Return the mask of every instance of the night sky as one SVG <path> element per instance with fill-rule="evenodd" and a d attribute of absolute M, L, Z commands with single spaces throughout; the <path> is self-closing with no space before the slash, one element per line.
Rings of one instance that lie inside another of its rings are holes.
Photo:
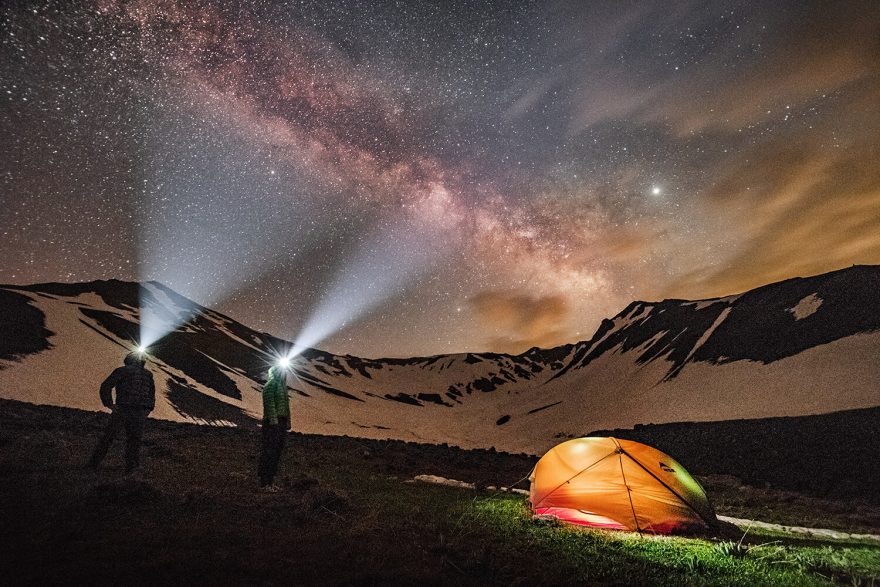
<path fill-rule="evenodd" d="M 632 301 L 721 296 L 792 276 L 814 274 L 858 263 L 880 263 L 880 2 L 394 2 L 107 1 L 4 4 L 0 18 L 0 283 L 105 279 L 158 280 L 257 329 L 293 340 L 310 322 L 318 348 L 373 357 L 490 350 L 512 352 L 589 338 L 599 323 Z"/>

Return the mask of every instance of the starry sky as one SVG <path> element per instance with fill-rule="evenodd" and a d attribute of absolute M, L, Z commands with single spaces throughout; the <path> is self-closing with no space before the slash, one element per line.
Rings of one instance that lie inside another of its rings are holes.
<path fill-rule="evenodd" d="M 724 296 L 792 276 L 814 274 L 858 263 L 880 262 L 880 2 L 763 2 L 478 2 L 106 0 L 43 3 L 11 2 L 0 9 L 0 282 L 84 281 L 94 279 L 157 280 L 252 327 L 294 340 L 306 330 L 320 349 L 373 357 L 476 351 L 517 352 L 589 338 L 603 317 L 613 316 L 632 300 Z"/>

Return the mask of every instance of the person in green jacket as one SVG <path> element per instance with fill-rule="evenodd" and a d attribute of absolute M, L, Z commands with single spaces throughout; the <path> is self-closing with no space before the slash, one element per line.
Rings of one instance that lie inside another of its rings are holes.
<path fill-rule="evenodd" d="M 280 489 L 273 483 L 287 435 L 291 427 L 289 399 L 287 385 L 287 368 L 285 364 L 280 363 L 270 368 L 267 379 L 262 392 L 263 403 L 262 446 L 258 472 L 260 485 L 265 491 L 274 492 Z"/>

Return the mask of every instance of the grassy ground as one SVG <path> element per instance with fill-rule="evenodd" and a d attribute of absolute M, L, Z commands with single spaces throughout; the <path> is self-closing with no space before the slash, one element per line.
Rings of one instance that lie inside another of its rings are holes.
<path fill-rule="evenodd" d="M 749 585 L 880 584 L 880 545 L 803 540 L 792 536 L 763 536 L 752 533 L 738 546 L 739 534 L 703 538 L 647 537 L 629 533 L 592 531 L 532 522 L 522 496 L 404 482 L 419 473 L 433 473 L 486 484 L 508 484 L 529 472 L 531 457 L 341 438 L 292 436 L 282 466 L 284 491 L 278 494 L 258 493 L 254 476 L 258 440 L 253 433 L 149 422 L 143 480 L 122 479 L 120 445 L 114 447 L 103 471 L 96 476 L 80 468 L 106 418 L 75 411 L 1 402 L 0 415 L 0 568 L 4 584 L 251 585 L 440 585 L 584 585 Z M 737 506 L 743 514 L 750 508 L 743 497 Z M 772 507 L 784 511 L 784 501 Z"/>

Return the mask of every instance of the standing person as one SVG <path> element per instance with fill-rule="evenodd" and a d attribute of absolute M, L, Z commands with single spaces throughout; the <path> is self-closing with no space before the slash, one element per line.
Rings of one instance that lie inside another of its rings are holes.
<path fill-rule="evenodd" d="M 155 387 L 152 373 L 145 368 L 145 360 L 143 353 L 131 352 L 125 356 L 123 366 L 115 369 L 99 388 L 102 404 L 112 412 L 105 431 L 95 447 L 89 462 L 90 467 L 97 470 L 120 430 L 124 429 L 126 434 L 126 447 L 125 451 L 126 473 L 134 472 L 140 466 L 140 449 L 144 426 L 148 415 L 155 408 Z M 112 393 L 115 387 L 115 402 Z"/>
<path fill-rule="evenodd" d="M 291 427 L 289 400 L 287 385 L 287 369 L 285 363 L 281 362 L 270 368 L 262 393 L 264 412 L 262 426 L 262 445 L 258 471 L 260 487 L 267 492 L 277 492 L 280 488 L 274 484 L 274 478 L 277 472 L 279 462 L 284 446 L 287 434 Z"/>

